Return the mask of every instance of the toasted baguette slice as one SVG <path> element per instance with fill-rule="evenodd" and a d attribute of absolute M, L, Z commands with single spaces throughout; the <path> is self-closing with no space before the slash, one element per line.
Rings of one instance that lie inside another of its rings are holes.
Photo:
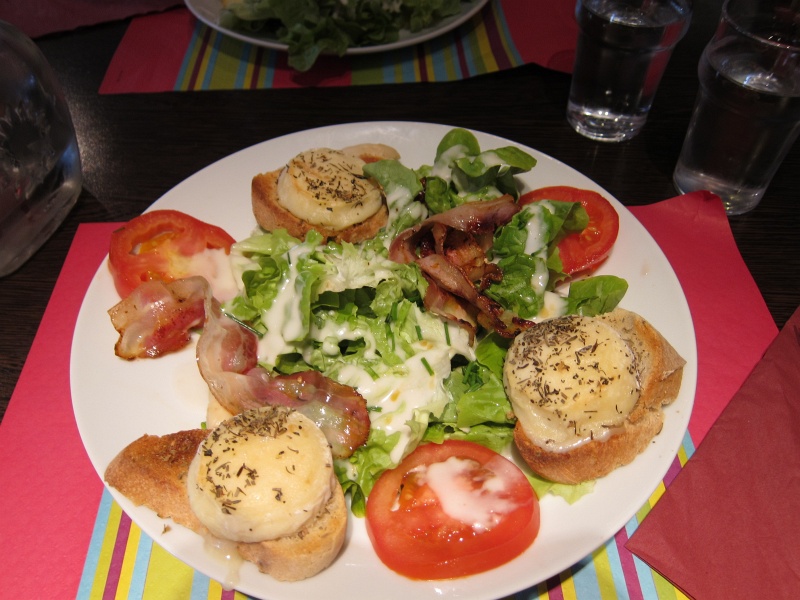
<path fill-rule="evenodd" d="M 328 239 L 353 243 L 373 238 L 388 221 L 388 209 L 385 202 L 377 212 L 363 221 L 341 230 L 334 229 L 309 223 L 286 209 L 278 200 L 278 180 L 282 169 L 255 175 L 251 184 L 252 207 L 254 215 L 259 225 L 267 231 L 286 229 L 289 234 L 299 239 L 304 239 L 307 233 L 313 229 Z M 358 157 L 366 163 L 387 159 L 396 159 L 400 157 L 395 149 L 383 144 L 360 144 L 341 149 L 347 154 Z"/>
<path fill-rule="evenodd" d="M 375 236 L 381 228 L 385 226 L 388 220 L 388 209 L 385 204 L 381 206 L 380 210 L 365 220 L 361 222 L 341 230 L 335 230 L 323 226 L 311 224 L 294 215 L 280 204 L 277 199 L 277 188 L 278 180 L 281 170 L 255 175 L 251 185 L 253 212 L 256 220 L 261 227 L 268 231 L 284 229 L 295 238 L 303 240 L 308 232 L 315 230 L 327 239 L 332 239 L 337 241 L 354 243 L 366 240 Z"/>
<path fill-rule="evenodd" d="M 622 424 L 604 439 L 587 441 L 567 450 L 553 451 L 535 443 L 528 437 L 520 421 L 515 426 L 514 439 L 521 456 L 536 474 L 556 482 L 574 484 L 603 477 L 619 467 L 632 462 L 662 429 L 664 416 L 662 407 L 672 402 L 679 393 L 685 361 L 656 329 L 636 313 L 617 308 L 610 313 L 597 317 L 613 326 L 626 342 L 635 356 L 640 387 L 638 400 Z"/>
<path fill-rule="evenodd" d="M 148 507 L 164 518 L 169 518 L 203 536 L 211 536 L 191 510 L 185 484 L 189 466 L 200 444 L 209 432 L 205 430 L 188 430 L 162 436 L 145 435 L 124 448 L 111 462 L 105 472 L 105 481 L 136 504 Z M 241 557 L 256 564 L 259 570 L 281 581 L 296 581 L 313 576 L 331 564 L 338 554 L 344 542 L 347 523 L 347 508 L 341 486 L 337 483 L 334 487 L 332 497 L 315 520 L 293 535 L 277 539 L 255 543 L 238 543 L 237 548 Z"/>

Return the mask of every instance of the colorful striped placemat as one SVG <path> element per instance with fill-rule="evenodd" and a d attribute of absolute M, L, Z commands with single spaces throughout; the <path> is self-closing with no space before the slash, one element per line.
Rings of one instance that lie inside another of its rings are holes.
<path fill-rule="evenodd" d="M 458 28 L 424 43 L 392 51 L 368 54 L 322 57 L 307 73 L 298 73 L 288 66 L 285 53 L 238 40 L 204 25 L 183 8 L 133 19 L 110 64 L 100 88 L 102 94 L 146 92 L 312 87 L 452 81 L 532 63 L 563 71 L 571 70 L 577 28 L 572 15 L 574 0 L 492 0 L 473 18 Z"/>
<path fill-rule="evenodd" d="M 103 600 L 113 598 L 140 598 L 144 600 L 159 600 L 163 598 L 218 600 L 244 600 L 249 597 L 237 591 L 223 589 L 219 583 L 196 571 L 162 549 L 129 518 L 112 498 L 107 489 L 103 491 L 78 593 L 78 600 Z M 625 548 L 626 542 L 694 452 L 695 446 L 687 430 L 680 449 L 663 481 L 643 506 L 613 538 L 571 568 L 548 580 L 516 594 L 507 600 L 592 600 L 598 598 L 605 600 L 640 599 L 681 600 L 687 597 L 655 571 Z"/>

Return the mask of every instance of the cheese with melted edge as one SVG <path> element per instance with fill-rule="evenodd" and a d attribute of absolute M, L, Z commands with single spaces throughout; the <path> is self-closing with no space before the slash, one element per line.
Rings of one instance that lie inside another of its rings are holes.
<path fill-rule="evenodd" d="M 285 407 L 264 407 L 245 412 L 223 422 L 201 444 L 190 466 L 187 487 L 191 507 L 200 521 L 216 537 L 241 542 L 256 542 L 275 539 L 293 534 L 315 518 L 331 497 L 334 480 L 333 461 L 327 440 L 317 426 L 305 416 Z"/>
<path fill-rule="evenodd" d="M 383 203 L 383 194 L 381 188 L 363 174 L 364 160 L 337 150 L 321 148 L 304 151 L 293 158 L 280 173 L 277 186 L 278 203 L 297 217 L 311 224 L 339 231 L 364 221 L 379 211 Z"/>
<path fill-rule="evenodd" d="M 504 366 L 504 383 L 516 415 L 529 439 L 535 444 L 552 451 L 565 451 L 592 440 L 602 440 L 623 424 L 639 398 L 640 391 L 635 356 L 628 344 L 611 325 L 599 318 L 568 316 L 545 321 L 518 335 L 509 349 Z"/>

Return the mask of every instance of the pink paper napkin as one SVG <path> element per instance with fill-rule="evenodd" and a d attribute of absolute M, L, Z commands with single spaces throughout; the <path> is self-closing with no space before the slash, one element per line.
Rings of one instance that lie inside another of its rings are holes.
<path fill-rule="evenodd" d="M 800 513 L 797 509 L 800 490 L 800 313 L 798 309 L 712 428 L 691 459 L 669 487 L 629 541 L 627 547 L 690 596 L 699 600 L 726 600 L 737 598 L 790 599 L 800 595 Z"/>
<path fill-rule="evenodd" d="M 0 0 L 0 19 L 11 23 L 32 38 L 56 32 L 67 31 L 83 26 L 123 19 L 131 16 L 160 11 L 183 4 L 180 0 Z"/>
<path fill-rule="evenodd" d="M 0 455 L 3 459 L 3 490 L 0 496 L 0 541 L 0 579 L 5 591 L 12 590 L 15 598 L 50 598 L 75 597 L 102 490 L 102 482 L 90 464 L 78 435 L 71 407 L 68 360 L 75 321 L 87 287 L 107 252 L 109 236 L 118 224 L 81 224 L 66 260 L 0 429 Z M 657 240 L 674 266 L 688 299 L 697 331 L 699 364 L 698 394 L 690 428 L 697 443 L 729 400 L 739 382 L 743 381 L 776 334 L 776 327 L 734 243 L 722 205 L 717 197 L 695 193 L 633 210 Z M 730 348 L 736 348 L 736 360 L 729 360 Z M 98 326 L 103 326 L 104 315 L 98 315 Z"/>
<path fill-rule="evenodd" d="M 695 402 L 689 430 L 696 445 L 701 440 L 777 334 L 777 328 L 746 265 L 739 253 L 720 199 L 709 192 L 695 192 L 651 205 L 634 207 L 632 211 L 648 230 L 667 256 L 681 283 L 692 314 L 698 346 L 698 382 Z"/>

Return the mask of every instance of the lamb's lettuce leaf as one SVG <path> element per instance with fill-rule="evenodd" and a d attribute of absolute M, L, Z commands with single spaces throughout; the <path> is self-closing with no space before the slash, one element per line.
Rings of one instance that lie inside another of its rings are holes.
<path fill-rule="evenodd" d="M 585 278 L 571 283 L 567 300 L 567 313 L 572 314 L 580 314 L 586 316 L 594 316 L 612 311 L 618 305 L 628 288 L 628 283 L 624 279 L 610 275 L 604 275 Z"/>

